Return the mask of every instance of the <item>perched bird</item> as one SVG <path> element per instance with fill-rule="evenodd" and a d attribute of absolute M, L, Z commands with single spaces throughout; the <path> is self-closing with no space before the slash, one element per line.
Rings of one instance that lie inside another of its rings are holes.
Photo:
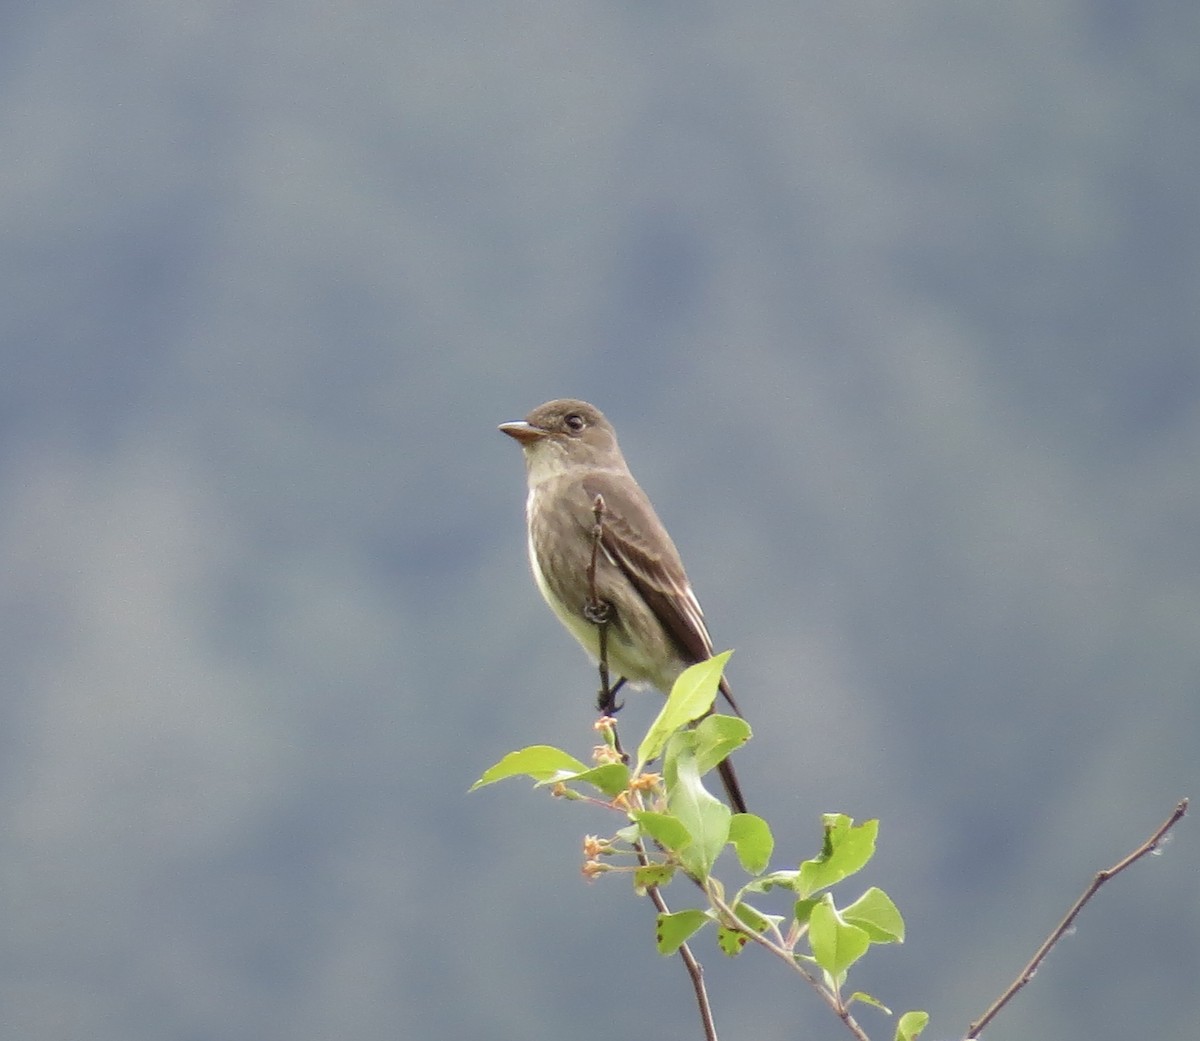
<path fill-rule="evenodd" d="M 529 488 L 526 506 L 528 551 L 538 589 L 561 622 L 594 659 L 600 659 L 600 628 L 586 612 L 592 590 L 588 574 L 593 555 L 594 505 L 598 495 L 603 501 L 601 551 L 595 555 L 594 593 L 610 610 L 606 633 L 606 658 L 613 673 L 634 685 L 650 685 L 667 694 L 684 668 L 713 656 L 713 645 L 698 602 L 673 541 L 625 462 L 613 428 L 600 410 L 581 400 L 560 399 L 541 404 L 522 421 L 501 424 L 499 429 L 522 444 Z M 726 760 L 717 767 L 733 810 L 745 813 L 746 806 L 731 764 Z M 724 679 L 720 690 L 736 714 L 741 714 Z"/>

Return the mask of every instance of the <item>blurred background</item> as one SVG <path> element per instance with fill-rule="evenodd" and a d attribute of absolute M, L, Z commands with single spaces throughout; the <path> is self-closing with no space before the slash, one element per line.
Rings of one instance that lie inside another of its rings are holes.
<path fill-rule="evenodd" d="M 678 542 L 757 738 L 737 757 L 749 803 L 775 825 L 779 867 L 816 852 L 822 811 L 882 819 L 879 855 L 860 881 L 885 887 L 907 916 L 908 943 L 873 953 L 850 980 L 896 1009 L 928 1008 L 931 1039 L 961 1038 L 1095 873 L 1143 841 L 1200 778 L 1200 6 L 1172 2 L 904 3 L 239 3 L 10 3 L 0 15 L 0 336 L 0 642 L 0 1030 L 23 1041 L 306 1041 L 310 1039 L 699 1037 L 691 991 L 680 965 L 653 954 L 651 910 L 618 878 L 583 883 L 579 839 L 614 822 L 513 782 L 467 796 L 472 780 L 510 749 L 542 741 L 589 753 L 595 673 L 539 600 L 525 562 L 521 453 L 494 428 L 553 396 L 585 396 L 614 420 L 630 463 Z M 1111 883 L 988 1037 L 1071 1041 L 1192 1036 L 1200 960 L 1200 839 L 1190 818 L 1164 852 Z M 755 952 L 730 962 L 698 940 L 724 1041 L 847 1036 L 816 998 Z M 658 703 L 632 696 L 622 725 L 632 735 Z M 872 1038 L 891 1037 L 891 1024 L 864 1009 Z"/>

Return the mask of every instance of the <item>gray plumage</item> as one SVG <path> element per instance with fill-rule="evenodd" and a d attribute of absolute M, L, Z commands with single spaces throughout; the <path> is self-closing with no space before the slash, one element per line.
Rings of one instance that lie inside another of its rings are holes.
<path fill-rule="evenodd" d="M 587 573 L 592 554 L 593 509 L 597 494 L 604 500 L 601 553 L 597 555 L 596 592 L 614 611 L 608 630 L 608 660 L 611 671 L 636 685 L 651 685 L 666 694 L 684 668 L 712 656 L 713 646 L 704 618 L 675 546 L 649 500 L 629 471 L 610 423 L 596 407 L 575 399 L 560 399 L 540 405 L 523 422 L 503 424 L 499 429 L 523 444 L 529 489 L 526 509 L 530 561 L 539 590 L 558 618 L 594 659 L 599 657 L 599 628 L 583 614 L 590 593 Z M 739 811 L 746 809 L 730 767 L 720 771 L 732 804 Z M 741 715 L 724 680 L 720 689 L 734 711 Z"/>

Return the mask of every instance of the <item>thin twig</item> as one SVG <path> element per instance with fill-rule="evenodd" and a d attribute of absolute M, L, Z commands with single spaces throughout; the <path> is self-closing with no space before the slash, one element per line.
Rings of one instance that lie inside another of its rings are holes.
<path fill-rule="evenodd" d="M 719 1041 L 711 1008 L 704 981 L 703 967 L 693 954 L 685 941 L 680 945 L 678 952 L 691 980 L 695 993 L 706 1041 Z M 660 915 L 666 915 L 670 913 L 669 909 L 657 886 L 649 885 L 646 890 Z M 644 867 L 650 863 L 643 842 L 639 839 L 633 844 L 639 863 Z"/>
<path fill-rule="evenodd" d="M 979 1020 L 971 1024 L 965 1041 L 973 1041 L 999 1012 L 1033 977 L 1042 962 L 1061 938 L 1071 927 L 1080 912 L 1102 885 L 1146 855 L 1156 851 L 1168 833 L 1187 812 L 1189 801 L 1185 798 L 1179 802 L 1171 816 L 1141 845 L 1111 868 L 1099 871 L 1088 886 L 1063 919 L 1042 944 L 1033 957 L 1013 982 L 987 1010 Z"/>
<path fill-rule="evenodd" d="M 719 1041 L 704 981 L 704 975 L 702 966 L 692 953 L 686 941 L 680 947 L 678 952 L 685 966 L 693 985 L 705 1035 L 706 1041 Z"/>

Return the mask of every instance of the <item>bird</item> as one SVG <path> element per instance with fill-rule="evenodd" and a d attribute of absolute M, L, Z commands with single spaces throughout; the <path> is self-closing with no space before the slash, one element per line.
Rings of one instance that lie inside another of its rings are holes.
<path fill-rule="evenodd" d="M 502 423 L 498 429 L 522 445 L 527 475 L 527 550 L 536 585 L 559 621 L 595 660 L 601 660 L 601 626 L 597 624 L 592 592 L 606 606 L 605 656 L 612 672 L 635 687 L 654 687 L 666 695 L 685 668 L 712 657 L 713 645 L 701 608 L 672 539 L 624 460 L 613 426 L 599 409 L 583 400 L 563 398 L 541 404 L 520 421 Z M 746 804 L 732 764 L 726 759 L 717 766 L 729 803 L 736 812 L 746 812 Z M 738 717 L 742 715 L 725 678 L 721 678 L 720 692 Z M 601 526 L 599 552 L 594 551 L 593 531 L 598 520 Z M 588 574 L 594 559 L 594 581 Z"/>

